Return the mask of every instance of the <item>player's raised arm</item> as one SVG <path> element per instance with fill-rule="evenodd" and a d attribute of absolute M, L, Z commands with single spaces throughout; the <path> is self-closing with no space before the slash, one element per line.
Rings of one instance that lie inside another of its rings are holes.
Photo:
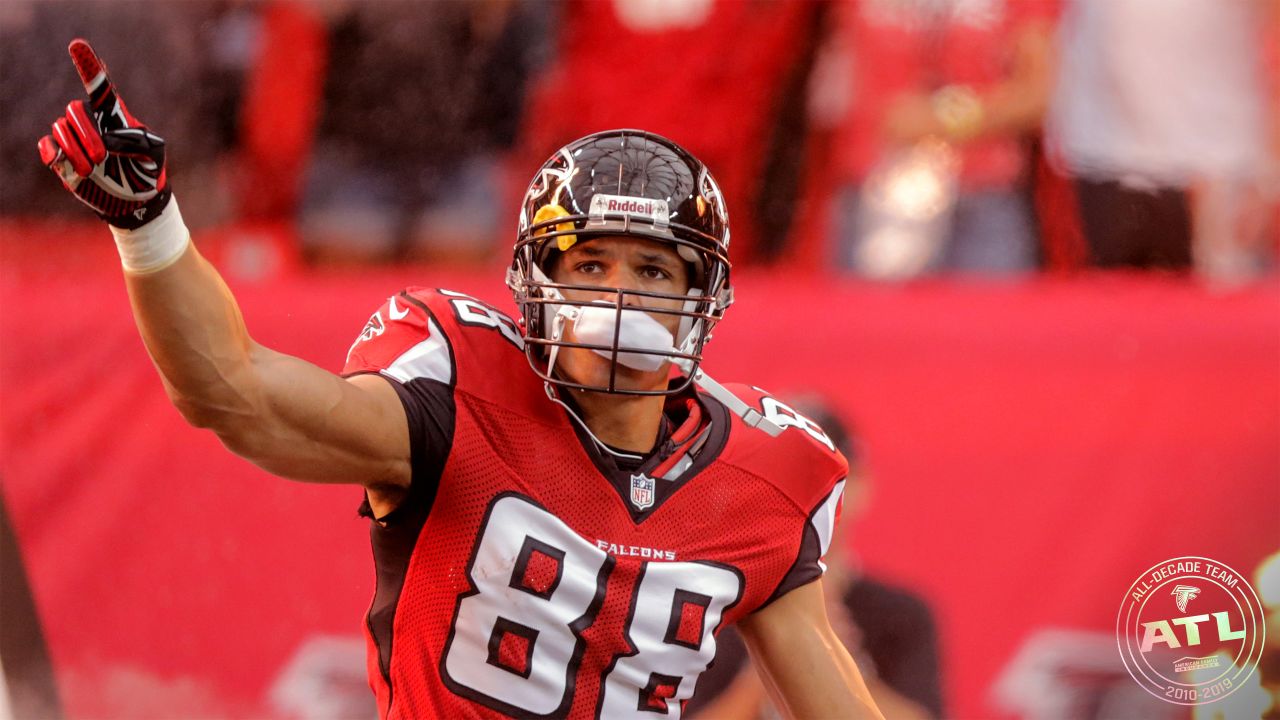
<path fill-rule="evenodd" d="M 235 300 L 222 279 L 191 242 L 166 176 L 164 141 L 144 126 L 125 108 L 102 63 L 87 42 L 77 39 L 68 48 L 90 101 L 73 101 L 39 144 L 42 161 L 58 175 L 66 187 L 110 225 L 122 259 L 127 286 L 137 324 L 170 398 L 190 423 L 214 430 L 229 448 L 274 473 L 303 481 L 358 483 L 374 490 L 370 499 L 393 498 L 410 480 L 409 444 L 405 413 L 395 392 L 383 379 L 367 376 L 344 380 L 311 364 L 261 346 L 250 338 Z"/>
<path fill-rule="evenodd" d="M 790 718 L 884 720 L 870 694 L 855 663 L 829 624 L 823 599 L 821 581 L 814 581 L 794 589 L 763 609 L 739 621 L 738 626 L 774 702 Z"/>

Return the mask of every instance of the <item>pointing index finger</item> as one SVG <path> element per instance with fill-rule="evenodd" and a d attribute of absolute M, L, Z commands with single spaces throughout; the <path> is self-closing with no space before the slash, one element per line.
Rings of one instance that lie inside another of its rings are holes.
<path fill-rule="evenodd" d="M 68 50 L 85 89 L 90 96 L 96 109 L 100 98 L 105 94 L 104 90 L 111 90 L 111 83 L 107 73 L 106 65 L 100 59 L 87 41 L 77 37 L 68 45 Z"/>
<path fill-rule="evenodd" d="M 102 61 L 87 41 L 81 38 L 76 38 L 68 45 L 68 52 L 72 59 L 84 87 L 90 98 L 90 108 L 105 130 L 117 129 L 132 126 L 137 124 L 119 98 L 114 84 L 109 77 L 106 64 Z"/>

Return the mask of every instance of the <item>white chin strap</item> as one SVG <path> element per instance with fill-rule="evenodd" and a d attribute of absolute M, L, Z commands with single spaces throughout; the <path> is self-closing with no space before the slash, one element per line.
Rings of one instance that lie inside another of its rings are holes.
<path fill-rule="evenodd" d="M 546 304 L 542 312 L 551 314 L 549 318 L 544 319 L 544 323 L 550 324 L 544 333 L 547 339 L 557 343 L 562 339 L 566 323 L 570 318 L 571 306 L 555 304 Z M 531 274 L 534 280 L 545 285 L 539 290 L 547 299 L 558 300 L 564 299 L 558 290 L 544 286 L 551 281 L 535 263 L 531 269 Z M 549 351 L 547 373 L 552 375 L 560 346 L 552 344 Z M 547 388 L 549 395 L 556 399 L 551 391 L 551 387 L 548 382 Z"/>
<path fill-rule="evenodd" d="M 572 308 L 575 338 L 579 342 L 595 345 L 612 346 L 616 332 L 618 346 L 638 351 L 652 351 L 656 353 L 672 353 L 676 351 L 671 333 L 649 314 L 644 311 L 624 308 L 620 312 L 615 306 L 605 303 Z M 642 352 L 617 352 L 619 364 L 638 370 L 651 372 L 658 370 L 669 360 L 667 356 Z M 602 349 L 593 349 L 595 353 L 606 358 L 613 358 L 613 352 Z"/>

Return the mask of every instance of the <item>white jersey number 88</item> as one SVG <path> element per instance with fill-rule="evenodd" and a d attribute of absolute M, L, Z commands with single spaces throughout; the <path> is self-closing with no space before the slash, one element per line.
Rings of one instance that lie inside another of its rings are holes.
<path fill-rule="evenodd" d="M 563 716 L 570 710 L 576 683 L 590 680 L 576 677 L 585 647 L 582 635 L 600 610 L 613 560 L 572 530 L 563 521 L 521 496 L 510 494 L 498 497 L 488 511 L 467 572 L 474 590 L 460 596 L 441 665 L 444 682 L 453 692 L 510 715 Z M 616 656 L 605 671 L 597 713 L 599 717 L 652 717 L 655 711 L 672 718 L 680 717 L 681 701 L 691 697 L 697 677 L 715 656 L 714 632 L 725 610 L 739 600 L 743 586 L 740 574 L 729 567 L 697 562 L 646 562 L 641 568 L 625 633 L 634 652 Z"/>

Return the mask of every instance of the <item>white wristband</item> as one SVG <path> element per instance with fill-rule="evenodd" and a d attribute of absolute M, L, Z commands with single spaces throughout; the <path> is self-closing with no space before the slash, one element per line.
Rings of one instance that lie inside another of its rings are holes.
<path fill-rule="evenodd" d="M 175 195 L 158 217 L 140 228 L 129 230 L 109 226 L 115 239 L 124 269 L 132 274 L 145 274 L 155 272 L 171 265 L 181 257 L 190 243 L 190 234 L 182 218 Z"/>

